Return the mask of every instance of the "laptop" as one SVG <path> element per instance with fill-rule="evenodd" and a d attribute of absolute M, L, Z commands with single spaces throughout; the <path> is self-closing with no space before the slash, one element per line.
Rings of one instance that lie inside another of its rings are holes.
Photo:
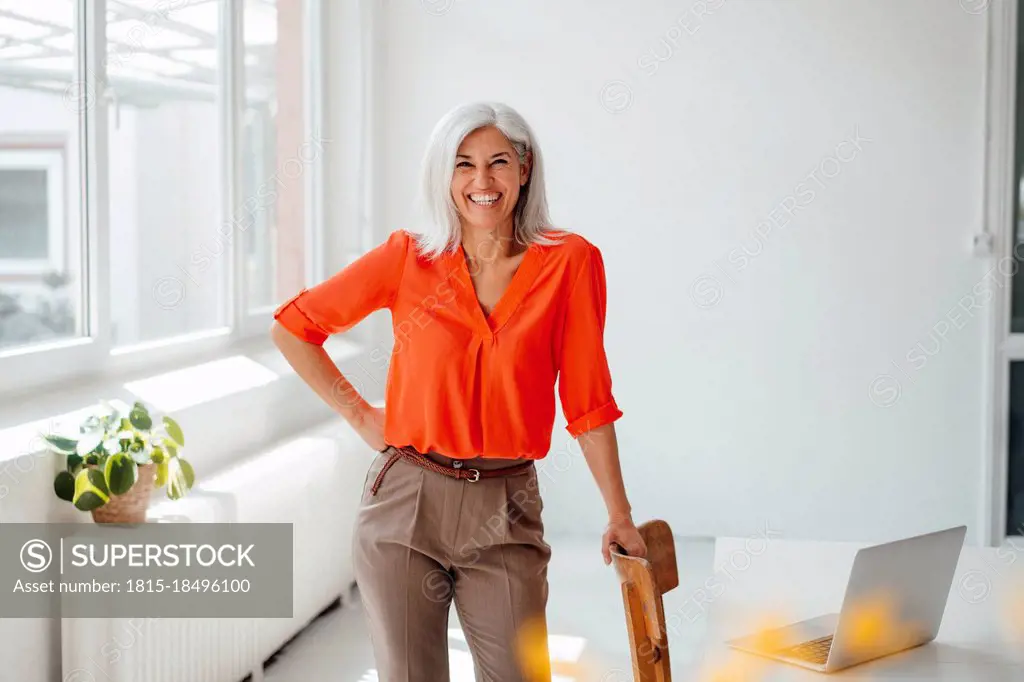
<path fill-rule="evenodd" d="M 821 672 L 829 673 L 919 646 L 933 640 L 937 635 L 966 533 L 966 525 L 860 549 L 856 555 L 840 612 L 803 621 L 780 628 L 727 641 L 729 647 Z"/>

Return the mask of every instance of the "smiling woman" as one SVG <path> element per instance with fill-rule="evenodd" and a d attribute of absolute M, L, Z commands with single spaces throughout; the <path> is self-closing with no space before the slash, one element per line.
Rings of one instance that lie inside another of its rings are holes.
<path fill-rule="evenodd" d="M 499 226 L 508 231 L 506 242 L 554 244 L 541 233 L 551 226 L 547 203 L 543 157 L 532 130 L 517 112 L 501 104 L 478 103 L 462 106 L 448 113 L 435 126 L 424 158 L 419 200 L 426 222 L 418 239 L 423 255 L 437 256 L 462 240 L 464 223 L 489 230 L 495 238 Z M 492 196 L 479 196 L 473 201 L 467 195 L 474 192 Z M 493 211 L 476 211 L 489 208 Z"/>
<path fill-rule="evenodd" d="M 532 130 L 515 110 L 498 102 L 460 106 L 442 118 L 433 131 L 423 163 L 422 201 L 427 223 L 418 231 L 394 230 L 384 242 L 318 286 L 300 291 L 276 311 L 275 340 L 298 374 L 337 409 L 378 453 L 367 474 L 353 541 L 354 565 L 381 680 L 448 679 L 446 634 L 449 606 L 454 602 L 482 678 L 502 680 L 550 679 L 545 615 L 551 547 L 544 541 L 543 508 L 535 463 L 549 453 L 557 397 L 567 422 L 565 429 L 579 440 L 610 512 L 602 553 L 614 542 L 636 557 L 647 551 L 631 518 L 620 471 L 613 423 L 623 415 L 615 400 L 603 339 L 606 311 L 606 280 L 602 252 L 584 237 L 554 228 L 548 216 L 542 157 Z M 385 410 L 370 406 L 317 348 L 381 307 L 391 310 L 395 342 L 387 378 Z"/>

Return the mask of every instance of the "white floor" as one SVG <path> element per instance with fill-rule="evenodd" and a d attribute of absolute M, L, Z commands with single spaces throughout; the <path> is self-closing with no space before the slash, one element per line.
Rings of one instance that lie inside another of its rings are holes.
<path fill-rule="evenodd" d="M 548 538 L 554 552 L 549 570 L 550 595 L 548 609 L 549 645 L 556 682 L 632 682 L 627 629 L 619 584 L 613 568 L 604 564 L 600 554 L 600 538 Z M 311 680 L 326 682 L 373 682 L 378 680 L 357 593 L 344 606 L 320 618 L 284 650 L 266 672 L 267 682 L 287 682 Z M 670 614 L 681 612 L 682 602 L 705 580 L 713 559 L 713 540 L 677 540 L 681 586 L 664 597 L 669 630 L 673 670 L 681 670 L 694 663 L 688 656 L 703 635 L 701 619 L 670 619 Z M 474 682 L 472 662 L 453 609 L 450 619 L 452 629 L 449 634 L 451 670 L 451 682 Z"/>

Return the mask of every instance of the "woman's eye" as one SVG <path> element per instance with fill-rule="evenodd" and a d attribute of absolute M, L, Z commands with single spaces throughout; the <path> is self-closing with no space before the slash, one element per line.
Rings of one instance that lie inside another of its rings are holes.
<path fill-rule="evenodd" d="M 473 167 L 471 163 L 466 161 L 456 163 L 456 168 L 471 168 Z M 507 165 L 508 161 L 505 159 L 498 159 L 493 161 L 491 165 L 496 165 L 498 164 Z"/>

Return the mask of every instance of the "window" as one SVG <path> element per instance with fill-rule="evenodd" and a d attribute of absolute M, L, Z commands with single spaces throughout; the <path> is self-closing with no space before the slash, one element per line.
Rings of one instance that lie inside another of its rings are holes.
<path fill-rule="evenodd" d="M 219 86 L 222 73 L 218 47 L 223 41 L 220 16 L 222 3 L 210 0 L 156 3 L 154 12 L 140 14 L 137 4 L 109 1 L 107 15 L 108 128 L 110 261 L 112 274 L 110 292 L 112 342 L 116 348 L 228 327 L 228 285 L 231 246 L 221 232 L 224 195 L 224 148 L 221 124 L 224 97 Z"/>
<path fill-rule="evenodd" d="M 1009 535 L 1024 535 L 1024 362 L 1017 361 L 1010 364 L 1010 404 L 1008 424 L 1009 473 L 1007 527 L 1005 532 Z"/>
<path fill-rule="evenodd" d="M 64 216 L 64 167 L 62 149 L 13 149 L 0 147 L 0 273 L 44 275 L 47 271 L 57 271 L 64 267 L 64 244 L 67 238 Z"/>
<path fill-rule="evenodd" d="M 269 309 L 305 284 L 305 183 L 310 164 L 321 156 L 322 149 L 305 131 L 305 81 L 291 76 L 303 71 L 303 10 L 301 3 L 273 0 L 247 0 L 244 7 L 245 83 L 245 127 L 243 141 L 243 194 L 239 224 L 245 227 L 245 272 L 250 310 Z"/>
<path fill-rule="evenodd" d="M 1024 107 L 1021 103 L 1024 96 L 1024 11 L 1017 16 L 1018 45 L 1017 49 L 1015 125 L 1016 131 L 1014 157 L 1015 186 L 1012 210 L 1012 254 L 1019 267 L 1012 281 L 1010 324 L 1011 336 L 1024 333 L 1024 276 L 1019 269 L 1024 260 L 1024 204 L 1024 117 Z M 1011 535 L 1024 535 L 1024 363 L 1011 350 L 1008 354 L 1011 362 L 999 370 L 1009 373 L 1009 403 L 1007 407 L 1007 461 L 1006 534 Z"/>
<path fill-rule="evenodd" d="M 81 333 L 82 309 L 81 224 L 76 192 L 80 151 L 79 119 L 74 107 L 69 106 L 65 93 L 71 83 L 73 70 L 66 64 L 49 63 L 60 44 L 62 54 L 74 55 L 77 42 L 71 30 L 76 10 L 71 2 L 32 7 L 25 16 L 9 16 L 0 23 L 0 351 L 33 347 L 43 343 L 76 337 Z M 14 2 L 0 0 L 0 9 L 12 11 Z"/>
<path fill-rule="evenodd" d="M 323 0 L 0 0 L 0 378 L 0 392 L 23 390 L 79 375 L 189 358 L 267 333 L 273 308 L 288 294 L 308 284 L 314 269 L 312 241 L 319 238 L 320 195 L 311 199 L 310 181 L 322 151 L 315 143 L 319 129 L 321 43 L 315 29 L 326 19 Z"/>
<path fill-rule="evenodd" d="M 1006 302 L 1001 281 L 991 290 L 999 303 L 995 311 L 997 326 L 1009 332 L 1008 336 L 996 335 L 993 351 L 994 433 L 994 475 L 989 484 L 998 505 L 1004 508 L 995 512 L 992 534 L 996 540 L 1002 532 L 1009 536 L 1024 535 L 1024 342 L 1024 274 L 1020 271 L 1024 262 L 1024 112 L 1024 13 L 1017 12 L 1014 2 L 990 11 L 1003 13 L 1001 18 L 993 18 L 993 55 L 1004 55 L 990 62 L 991 93 L 997 98 L 990 103 L 990 125 L 993 130 L 988 149 L 990 171 L 997 183 L 1005 182 L 1006 169 L 1012 160 L 1014 175 L 1008 184 L 1012 189 L 1006 201 L 986 208 L 1002 224 L 996 233 L 1009 235 L 991 276 L 1012 277 Z M 1012 38 L 1013 28 L 1017 31 L 1016 54 L 1011 51 L 1015 42 Z M 1008 138 L 1015 128 L 1015 146 L 1011 147 Z M 1015 89 L 1016 101 L 1008 97 Z M 1012 82 L 1015 63 L 1016 85 Z"/>
<path fill-rule="evenodd" d="M 1024 253 L 1024 190 L 1024 132 L 1024 107 L 1020 104 L 1022 97 L 1022 80 L 1024 80 L 1024 33 L 1020 31 L 1024 23 L 1024 12 L 1018 13 L 1018 34 L 1022 40 L 1018 41 L 1016 80 L 1017 106 L 1015 107 L 1016 127 L 1014 162 L 1015 175 L 1014 218 L 1012 227 L 1013 241 L 1013 254 L 1019 267 L 1024 261 L 1021 257 Z M 1024 333 L 1024 275 L 1013 277 L 1012 290 L 1011 333 L 1016 334 Z"/>

